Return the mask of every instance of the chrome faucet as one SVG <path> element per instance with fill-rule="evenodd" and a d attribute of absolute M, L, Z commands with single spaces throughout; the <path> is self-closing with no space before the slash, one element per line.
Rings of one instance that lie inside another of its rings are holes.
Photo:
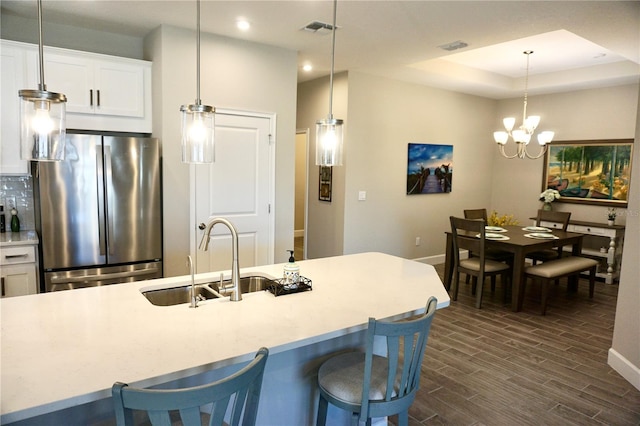
<path fill-rule="evenodd" d="M 190 308 L 197 308 L 197 300 L 195 288 L 195 274 L 193 262 L 192 258 L 189 254 L 187 264 L 188 265 L 191 277 L 191 283 L 190 304 Z"/>
<path fill-rule="evenodd" d="M 230 230 L 232 238 L 232 261 L 231 278 L 233 290 L 230 296 L 230 301 L 238 301 L 242 300 L 242 296 L 239 281 L 239 271 L 238 248 L 238 235 L 234 226 L 227 220 L 223 218 L 213 218 L 208 222 L 204 228 L 204 234 L 199 246 L 199 250 L 207 251 L 210 238 L 210 233 L 214 225 L 220 223 L 226 226 Z"/>

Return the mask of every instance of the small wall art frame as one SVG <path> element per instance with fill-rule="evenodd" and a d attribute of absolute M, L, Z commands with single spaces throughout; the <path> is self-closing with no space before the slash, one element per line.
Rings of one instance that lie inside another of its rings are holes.
<path fill-rule="evenodd" d="M 551 143 L 545 155 L 542 189 L 557 189 L 562 197 L 556 202 L 595 204 L 623 207 L 627 207 L 630 183 L 633 149 L 633 139 L 616 139 L 614 140 L 556 141 Z"/>
<path fill-rule="evenodd" d="M 332 167 L 328 166 L 319 166 L 319 200 L 324 201 L 331 202 L 332 190 Z"/>
<path fill-rule="evenodd" d="M 420 143 L 408 143 L 407 168 L 407 185 L 406 190 L 407 195 L 423 194 L 448 193 L 452 191 L 453 155 L 453 145 L 426 144 Z"/>

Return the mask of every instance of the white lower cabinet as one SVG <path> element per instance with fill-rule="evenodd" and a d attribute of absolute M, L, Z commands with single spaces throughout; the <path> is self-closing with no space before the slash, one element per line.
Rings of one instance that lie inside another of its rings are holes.
<path fill-rule="evenodd" d="M 0 267 L 1 293 L 2 297 L 8 297 L 34 294 L 38 293 L 37 263 L 36 246 L 32 245 L 0 247 Z"/>

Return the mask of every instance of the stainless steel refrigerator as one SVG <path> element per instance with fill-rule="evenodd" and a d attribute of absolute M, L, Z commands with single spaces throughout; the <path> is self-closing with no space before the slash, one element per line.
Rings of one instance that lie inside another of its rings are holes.
<path fill-rule="evenodd" d="M 157 139 L 89 134 L 68 134 L 65 161 L 33 164 L 34 188 L 36 203 L 36 227 L 39 233 L 42 275 L 45 292 L 127 282 L 162 277 L 161 171 L 159 146 Z"/>

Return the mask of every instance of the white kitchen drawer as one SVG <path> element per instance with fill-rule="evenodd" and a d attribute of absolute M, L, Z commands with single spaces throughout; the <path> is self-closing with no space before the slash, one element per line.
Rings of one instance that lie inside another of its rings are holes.
<path fill-rule="evenodd" d="M 32 245 L 26 245 L 22 246 L 4 247 L 0 249 L 0 265 L 8 265 L 28 263 L 36 263 L 36 253 L 35 251 L 36 247 Z"/>

